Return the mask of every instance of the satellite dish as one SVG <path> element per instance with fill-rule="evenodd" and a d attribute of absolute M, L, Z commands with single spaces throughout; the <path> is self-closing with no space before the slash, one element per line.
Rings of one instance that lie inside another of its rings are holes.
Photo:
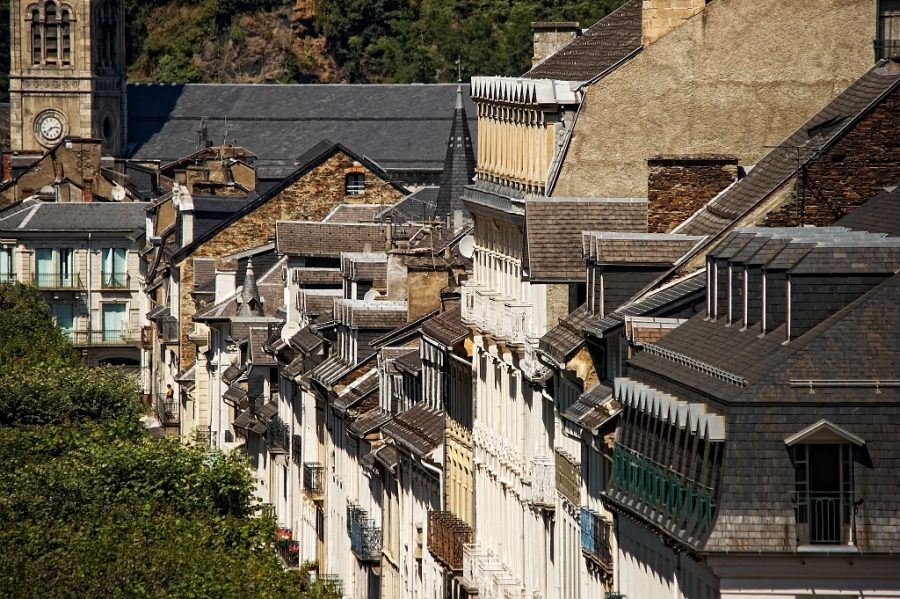
<path fill-rule="evenodd" d="M 113 184 L 111 195 L 113 200 L 119 202 L 123 201 L 126 197 L 126 190 L 122 186 L 118 184 Z"/>
<path fill-rule="evenodd" d="M 475 241 L 473 235 L 467 235 L 461 239 L 458 245 L 459 252 L 464 258 L 468 259 L 472 258 L 474 253 Z"/>
<path fill-rule="evenodd" d="M 295 322 L 288 322 L 281 328 L 281 338 L 283 342 L 288 343 L 291 338 L 301 330 L 301 328 L 299 324 Z"/>
<path fill-rule="evenodd" d="M 375 289 L 369 289 L 364 296 L 364 300 L 367 301 L 372 301 L 381 296 L 381 294 Z"/>

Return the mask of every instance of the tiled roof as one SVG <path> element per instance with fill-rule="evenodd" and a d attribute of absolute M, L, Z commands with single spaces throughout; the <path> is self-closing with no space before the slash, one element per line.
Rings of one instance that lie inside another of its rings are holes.
<path fill-rule="evenodd" d="M 435 316 L 423 324 L 422 331 L 430 337 L 447 346 L 452 346 L 456 343 L 467 337 L 469 333 L 468 327 L 461 322 L 461 307 L 457 305 Z"/>
<path fill-rule="evenodd" d="M 206 118 L 209 138 L 235 140 L 257 155 L 256 166 L 261 178 L 280 178 L 289 173 L 298 157 L 325 137 L 343 143 L 387 169 L 401 171 L 426 170 L 439 171 L 442 167 L 456 99 L 456 85 L 265 85 L 211 84 L 165 85 L 131 84 L 128 88 L 128 151 L 131 158 L 172 162 L 196 151 L 196 131 L 202 119 Z M 476 110 L 468 97 L 468 86 L 464 86 L 464 99 L 474 135 Z"/>
<path fill-rule="evenodd" d="M 375 450 L 375 457 L 378 462 L 392 471 L 396 468 L 399 463 L 399 452 L 395 446 L 386 444 Z"/>
<path fill-rule="evenodd" d="M 420 354 L 420 350 L 416 348 L 399 356 L 394 360 L 394 364 L 400 369 L 410 373 L 415 374 L 421 371 L 423 363 Z"/>
<path fill-rule="evenodd" d="M 344 277 L 352 281 L 385 281 L 387 274 L 387 254 L 383 252 L 343 252 L 341 255 L 341 271 Z"/>
<path fill-rule="evenodd" d="M 268 332 L 267 328 L 250 328 L 250 361 L 255 366 L 272 366 L 277 365 L 275 358 L 264 350 L 268 339 Z"/>
<path fill-rule="evenodd" d="M 436 218 L 444 218 L 458 211 L 465 211 L 462 201 L 465 186 L 471 184 L 474 176 L 476 163 L 474 146 L 463 100 L 462 85 L 457 88 L 457 98 L 452 126 L 449 132 L 446 154 L 440 179 L 440 189 L 438 194 L 435 214 Z"/>
<path fill-rule="evenodd" d="M 620 7 L 596 23 L 581 35 L 560 50 L 531 69 L 524 77 L 578 81 L 587 81 L 599 76 L 628 56 L 641 48 L 642 42 L 641 36 L 642 4 L 641 0 L 629 0 Z"/>
<path fill-rule="evenodd" d="M 375 408 L 355 419 L 352 423 L 348 424 L 348 430 L 352 433 L 358 436 L 364 436 L 369 434 L 379 428 L 384 424 L 390 421 L 394 417 L 390 413 L 385 411 L 380 408 Z"/>
<path fill-rule="evenodd" d="M 324 339 L 313 330 L 311 326 L 306 326 L 290 338 L 290 344 L 296 347 L 308 355 L 314 352 L 324 343 Z"/>
<path fill-rule="evenodd" d="M 857 230 L 863 230 L 873 232 L 881 232 L 900 237 L 900 181 L 870 199 L 834 224 Z"/>
<path fill-rule="evenodd" d="M 579 282 L 585 279 L 585 266 L 582 254 L 582 233 L 586 231 L 642 232 L 647 230 L 647 199 L 571 198 L 536 198 L 526 200 L 526 223 L 530 274 L 532 282 Z"/>
<path fill-rule="evenodd" d="M 434 410 L 420 402 L 399 415 L 393 420 L 382 426 L 383 433 L 394 439 L 397 443 L 420 457 L 426 455 L 438 447 L 443 442 L 444 424 L 444 411 Z"/>
<path fill-rule="evenodd" d="M 674 232 L 695 235 L 717 235 L 780 187 L 796 173 L 799 166 L 805 165 L 818 156 L 830 143 L 844 135 L 855 123 L 858 118 L 900 84 L 900 72 L 891 72 L 877 65 L 835 98 L 803 126 L 760 160 L 746 176 L 728 188 L 677 228 Z"/>
<path fill-rule="evenodd" d="M 276 249 L 281 254 L 305 257 L 339 257 L 342 252 L 360 252 L 366 250 L 379 250 L 385 247 L 385 230 L 383 225 L 356 223 L 351 224 L 327 223 L 312 221 L 277 221 L 276 226 Z"/>
<path fill-rule="evenodd" d="M 311 378 L 317 381 L 325 388 L 330 388 L 332 384 L 352 369 L 352 365 L 347 363 L 339 356 L 332 356 L 321 363 L 314 368 L 311 373 Z"/>
<path fill-rule="evenodd" d="M 302 354 L 286 365 L 281 370 L 281 376 L 289 380 L 291 380 L 303 373 L 305 358 Z"/>
<path fill-rule="evenodd" d="M 380 214 L 389 207 L 389 205 L 377 204 L 356 204 L 340 203 L 323 219 L 323 222 L 340 223 L 361 223 L 374 222 L 376 216 Z"/>
<path fill-rule="evenodd" d="M 407 324 L 407 306 L 406 302 L 372 300 L 374 301 L 341 299 L 334 302 L 334 318 L 346 326 L 355 329 L 382 329 L 389 330 Z"/>
<path fill-rule="evenodd" d="M 343 277 L 340 269 L 334 268 L 323 268 L 302 267 L 293 269 L 293 282 L 299 285 L 332 285 L 341 286 Z"/>
<path fill-rule="evenodd" d="M 560 364 L 565 364 L 571 356 L 575 352 L 584 344 L 582 329 L 591 317 L 587 310 L 585 305 L 582 305 L 546 333 L 540 340 L 539 345 L 540 349 L 546 352 Z"/>
<path fill-rule="evenodd" d="M 622 404 L 613 398 L 613 389 L 605 385 L 598 383 L 583 393 L 576 402 L 563 412 L 562 417 L 594 433 L 602 426 L 617 416 L 622 410 Z"/>
<path fill-rule="evenodd" d="M 370 358 L 362 362 L 333 383 L 332 389 L 336 396 L 333 402 L 334 407 L 341 411 L 345 411 L 372 393 L 379 389 L 379 380 L 376 359 L 374 353 Z"/>
<path fill-rule="evenodd" d="M 107 203 L 103 202 L 83 203 L 67 203 L 45 202 L 34 199 L 29 199 L 12 206 L 0 214 L 0 232 L 10 236 L 18 236 L 24 233 L 39 232 L 52 232 L 56 233 L 73 232 L 125 232 L 138 236 L 145 230 L 146 204 L 139 202 Z"/>
<path fill-rule="evenodd" d="M 387 208 L 374 219 L 378 222 L 385 222 L 389 219 L 394 223 L 406 223 L 410 222 L 421 223 L 425 221 L 434 219 L 439 191 L 439 187 L 423 187 L 392 206 Z"/>
<path fill-rule="evenodd" d="M 583 233 L 583 254 L 598 264 L 640 264 L 644 265 L 659 264 L 672 265 L 705 238 L 701 236 L 692 236 L 673 234 L 606 232 L 591 232 Z"/>

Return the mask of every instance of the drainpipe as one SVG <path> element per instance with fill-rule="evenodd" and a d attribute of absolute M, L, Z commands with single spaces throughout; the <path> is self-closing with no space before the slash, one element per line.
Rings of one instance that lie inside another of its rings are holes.
<path fill-rule="evenodd" d="M 87 264 L 87 300 L 88 322 L 88 331 L 87 336 L 88 345 L 90 341 L 92 329 L 92 261 L 92 232 L 88 231 Z"/>
<path fill-rule="evenodd" d="M 434 466 L 427 462 L 426 462 L 424 458 L 419 460 L 421 464 L 426 470 L 430 471 L 438 476 L 439 488 L 439 510 L 443 510 L 445 506 L 443 483 L 443 469 Z"/>

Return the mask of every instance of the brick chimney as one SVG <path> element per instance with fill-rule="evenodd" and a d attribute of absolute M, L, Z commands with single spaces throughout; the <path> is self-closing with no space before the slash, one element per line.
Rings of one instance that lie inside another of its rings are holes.
<path fill-rule="evenodd" d="M 738 162 L 736 156 L 726 155 L 686 155 L 682 156 L 656 156 L 648 160 L 649 173 L 648 182 L 648 232 L 663 233 L 670 231 L 685 220 L 724 189 L 734 182 L 737 176 Z"/>
<path fill-rule="evenodd" d="M 12 156 L 11 152 L 2 152 L 2 171 L 0 171 L 0 181 L 7 181 L 12 179 L 12 175 L 11 160 Z"/>
<path fill-rule="evenodd" d="M 85 203 L 89 203 L 93 201 L 93 194 L 92 190 L 93 186 L 93 181 L 89 179 L 85 179 L 83 182 L 83 192 L 82 201 Z"/>
<path fill-rule="evenodd" d="M 646 47 L 698 13 L 703 11 L 705 5 L 708 0 L 643 0 L 642 13 L 642 45 Z"/>
<path fill-rule="evenodd" d="M 531 26 L 533 31 L 533 52 L 532 67 L 553 55 L 580 35 L 580 26 L 578 22 L 533 22 Z"/>

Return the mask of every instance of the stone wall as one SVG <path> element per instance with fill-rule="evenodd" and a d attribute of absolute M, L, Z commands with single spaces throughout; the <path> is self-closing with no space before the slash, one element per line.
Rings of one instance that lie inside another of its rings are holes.
<path fill-rule="evenodd" d="M 552 195 L 562 197 L 647 197 L 648 159 L 653 156 L 679 154 L 727 154 L 737 156 L 740 165 L 754 164 L 799 127 L 873 65 L 872 42 L 875 31 L 875 0 L 822 0 L 815 2 L 784 2 L 780 0 L 728 1 L 714 0 L 704 10 L 641 51 L 634 58 L 588 88 Z"/>
<path fill-rule="evenodd" d="M 806 225 L 827 226 L 849 213 L 885 187 L 900 181 L 900 92 L 896 88 L 890 97 L 857 124 L 855 128 L 836 143 L 806 169 L 805 177 L 796 177 L 789 200 L 766 216 L 763 226 L 793 226 Z"/>
<path fill-rule="evenodd" d="M 181 369 L 193 364 L 195 357 L 195 345 L 187 338 L 194 325 L 192 318 L 195 308 L 191 294 L 193 290 L 193 257 L 216 257 L 217 268 L 234 267 L 224 257 L 228 255 L 262 245 L 274 239 L 276 220 L 321 220 L 341 201 L 376 204 L 391 204 L 400 200 L 404 194 L 375 173 L 363 167 L 349 156 L 339 151 L 267 201 L 202 243 L 179 263 L 181 313 L 179 317 Z M 344 192 L 345 176 L 347 172 L 359 172 L 360 168 L 365 171 L 365 194 L 348 196 Z"/>
<path fill-rule="evenodd" d="M 681 24 L 703 10 L 707 0 L 643 0 L 642 9 L 642 44 L 646 47 Z"/>
<path fill-rule="evenodd" d="M 580 27 L 578 22 L 538 22 L 532 23 L 533 37 L 533 51 L 532 66 L 536 65 L 554 54 L 572 41 L 579 35 Z"/>
<path fill-rule="evenodd" d="M 685 220 L 734 181 L 737 175 L 737 159 L 733 156 L 698 156 L 659 156 L 648 160 L 649 175 L 648 184 L 648 214 L 649 232 L 660 233 L 668 232 Z"/>

